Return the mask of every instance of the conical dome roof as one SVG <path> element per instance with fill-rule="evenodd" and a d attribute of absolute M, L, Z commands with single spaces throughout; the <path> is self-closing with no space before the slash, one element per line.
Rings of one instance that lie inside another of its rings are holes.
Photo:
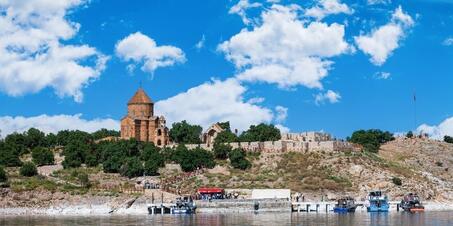
<path fill-rule="evenodd" d="M 142 88 L 139 88 L 131 99 L 129 100 L 128 105 L 131 104 L 151 104 L 153 103 L 149 96 L 148 96 Z"/>

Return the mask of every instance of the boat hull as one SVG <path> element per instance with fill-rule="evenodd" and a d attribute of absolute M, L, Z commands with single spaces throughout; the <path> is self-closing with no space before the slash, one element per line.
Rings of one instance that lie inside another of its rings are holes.
<path fill-rule="evenodd" d="M 370 212 L 389 212 L 389 207 L 367 207 L 367 211 Z"/>
<path fill-rule="evenodd" d="M 356 209 L 357 208 L 345 208 L 337 207 L 333 209 L 334 213 L 354 213 Z"/>

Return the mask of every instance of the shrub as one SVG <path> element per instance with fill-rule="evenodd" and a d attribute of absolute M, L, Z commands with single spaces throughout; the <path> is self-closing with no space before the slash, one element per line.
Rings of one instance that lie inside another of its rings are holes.
<path fill-rule="evenodd" d="M 3 167 L 1 165 L 0 168 L 0 183 L 4 183 L 8 181 L 7 175 Z"/>
<path fill-rule="evenodd" d="M 444 142 L 449 143 L 453 143 L 453 137 L 449 136 L 444 136 Z"/>
<path fill-rule="evenodd" d="M 78 174 L 77 177 L 81 186 L 85 188 L 89 188 L 91 185 L 90 180 L 89 182 L 89 177 L 87 173 L 82 172 Z"/>
<path fill-rule="evenodd" d="M 53 152 L 48 149 L 40 147 L 36 147 L 38 148 L 34 148 L 32 152 L 32 158 L 34 163 L 39 166 L 46 165 L 53 165 L 54 163 L 54 156 Z"/>
<path fill-rule="evenodd" d="M 232 150 L 232 147 L 229 145 L 223 143 L 215 142 L 213 148 L 214 157 L 217 159 L 227 159 L 228 157 L 229 152 Z"/>
<path fill-rule="evenodd" d="M 158 171 L 160 166 L 159 162 L 154 160 L 155 159 L 151 159 L 147 161 L 146 161 L 144 165 L 144 171 L 145 175 L 151 176 L 155 176 L 158 175 Z"/>
<path fill-rule="evenodd" d="M 96 167 L 98 165 L 98 161 L 95 154 L 91 153 L 89 153 L 85 158 L 85 164 L 89 167 Z"/>
<path fill-rule="evenodd" d="M 406 135 L 407 138 L 413 138 L 414 136 L 413 132 L 411 131 L 409 131 Z"/>
<path fill-rule="evenodd" d="M 0 142 L 0 165 L 6 166 L 9 167 L 13 167 L 20 166 L 22 163 L 19 158 L 19 150 L 17 150 L 13 144 L 8 143 Z"/>
<path fill-rule="evenodd" d="M 443 163 L 438 161 L 437 160 L 436 165 L 439 167 L 443 167 Z"/>
<path fill-rule="evenodd" d="M 182 144 L 182 143 L 187 144 L 196 144 L 201 143 L 200 137 L 202 132 L 202 127 L 198 125 L 192 125 L 188 123 L 184 120 L 184 121 L 176 123 L 173 123 L 172 127 L 169 132 L 169 136 L 174 142 Z"/>
<path fill-rule="evenodd" d="M 401 179 L 397 177 L 393 177 L 392 180 L 392 181 L 395 185 L 400 186 L 402 185 L 402 180 Z"/>
<path fill-rule="evenodd" d="M 249 129 L 245 131 L 240 135 L 239 140 L 243 142 L 249 142 L 262 141 L 260 142 L 269 141 L 276 141 L 280 139 L 281 139 L 281 135 L 280 130 L 273 125 L 267 125 L 263 123 L 260 124 L 256 126 L 252 124 Z"/>
<path fill-rule="evenodd" d="M 380 130 L 358 130 L 360 131 L 355 131 L 349 139 L 348 137 L 348 141 L 354 143 L 362 145 L 365 151 L 376 153 L 379 151 L 380 145 L 386 143 L 386 142 L 394 140 L 393 134 L 389 132 L 384 132 Z"/>
<path fill-rule="evenodd" d="M 142 176 L 144 171 L 142 163 L 139 158 L 135 157 L 130 157 L 132 158 L 128 158 L 122 166 L 121 165 L 120 173 L 122 176 L 126 176 L 130 178 L 141 176 Z"/>
<path fill-rule="evenodd" d="M 23 165 L 20 169 L 20 175 L 28 177 L 34 176 L 38 174 L 37 170 L 36 165 L 31 162 L 27 162 L 23 164 Z"/>
<path fill-rule="evenodd" d="M 230 162 L 233 168 L 235 168 L 243 170 L 247 169 L 251 167 L 251 163 L 244 157 L 246 156 L 244 151 L 240 149 L 235 149 L 231 151 L 229 155 Z"/>

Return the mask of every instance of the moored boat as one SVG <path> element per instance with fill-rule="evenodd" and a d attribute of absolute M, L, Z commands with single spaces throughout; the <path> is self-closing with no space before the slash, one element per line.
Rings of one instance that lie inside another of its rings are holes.
<path fill-rule="evenodd" d="M 425 208 L 422 204 L 418 195 L 413 193 L 410 193 L 405 196 L 404 197 L 400 204 L 400 206 L 404 211 L 411 212 L 424 212 Z"/>
<path fill-rule="evenodd" d="M 350 197 L 345 197 L 347 198 L 338 199 L 336 204 L 333 210 L 336 213 L 352 213 L 356 211 L 357 206 L 354 199 Z"/>
<path fill-rule="evenodd" d="M 367 211 L 370 212 L 388 212 L 389 210 L 389 206 L 388 197 L 383 195 L 381 191 L 373 191 L 369 193 L 368 198 Z"/>

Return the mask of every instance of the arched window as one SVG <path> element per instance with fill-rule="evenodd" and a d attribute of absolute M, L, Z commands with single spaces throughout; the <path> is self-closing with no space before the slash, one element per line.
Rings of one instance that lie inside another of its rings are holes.
<path fill-rule="evenodd" d="M 161 129 L 158 129 L 157 134 L 159 137 L 160 135 L 161 137 L 162 133 Z"/>
<path fill-rule="evenodd" d="M 161 139 L 157 140 L 157 145 L 160 146 L 161 144 L 161 140 L 159 140 Z"/>

